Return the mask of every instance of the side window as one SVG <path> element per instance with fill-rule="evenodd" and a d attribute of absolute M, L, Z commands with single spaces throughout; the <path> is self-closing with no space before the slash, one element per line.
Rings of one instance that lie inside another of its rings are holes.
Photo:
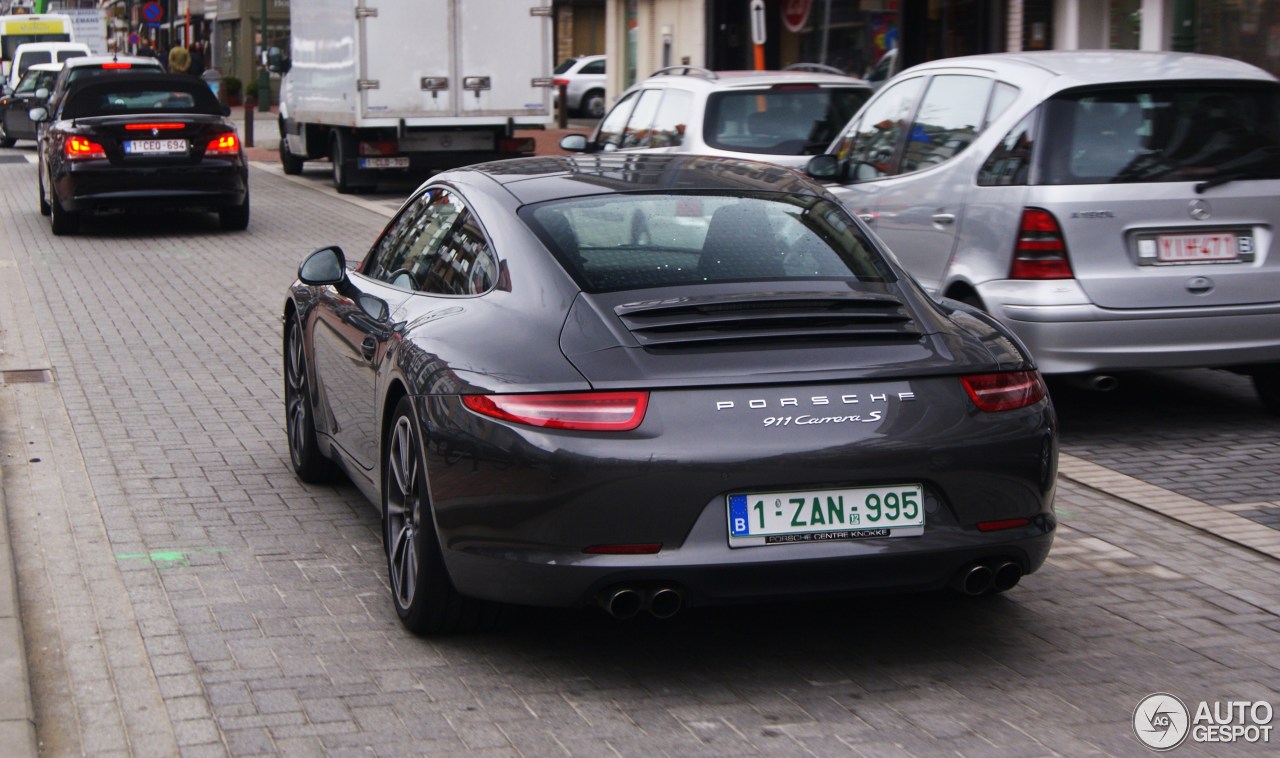
<path fill-rule="evenodd" d="M 1007 186 L 1027 184 L 1034 143 L 1038 111 L 1033 111 L 1010 131 L 1001 141 L 984 163 L 979 172 L 977 181 L 980 186 Z"/>
<path fill-rule="evenodd" d="M 628 122 L 624 132 L 620 149 L 649 147 L 649 140 L 658 105 L 663 93 L 657 89 L 642 91 L 640 98 Z"/>
<path fill-rule="evenodd" d="M 660 104 L 653 123 L 650 147 L 674 147 L 682 144 L 692 105 L 692 96 L 689 92 L 678 90 L 668 90 Z"/>
<path fill-rule="evenodd" d="M 1018 88 L 1003 82 L 996 82 L 986 117 L 986 124 L 989 124 L 1001 116 L 1016 99 L 1019 92 Z"/>
<path fill-rule="evenodd" d="M 839 157 L 848 159 L 852 174 L 859 179 L 872 179 L 896 173 L 896 151 L 901 136 L 906 127 L 913 107 L 925 81 L 923 77 L 915 77 L 887 87 L 866 108 L 860 120 L 845 135 L 838 150 Z"/>
<path fill-rule="evenodd" d="M 595 136 L 595 141 L 598 145 L 618 147 L 622 141 L 622 134 L 628 118 L 638 98 L 638 93 L 632 93 L 623 97 L 606 116 L 602 121 Z"/>
<path fill-rule="evenodd" d="M 601 59 L 596 61 L 591 62 L 583 66 L 578 73 L 581 74 L 587 74 L 602 75 L 606 73 L 605 64 L 605 60 Z"/>
<path fill-rule="evenodd" d="M 441 189 L 433 189 L 422 194 L 389 225 L 371 250 L 364 273 L 372 278 L 409 290 L 423 291 L 432 256 L 440 246 L 463 211 L 463 206 L 453 194 Z"/>
<path fill-rule="evenodd" d="M 498 264 L 485 235 L 470 211 L 464 211 L 428 262 L 422 281 L 422 290 L 431 294 L 464 295 L 481 294 L 492 288 L 497 278 Z"/>
<path fill-rule="evenodd" d="M 993 82 L 983 77 L 960 75 L 940 75 L 933 77 L 919 108 L 907 140 L 902 163 L 902 172 L 910 172 L 942 163 L 964 151 L 977 135 L 982 127 Z"/>

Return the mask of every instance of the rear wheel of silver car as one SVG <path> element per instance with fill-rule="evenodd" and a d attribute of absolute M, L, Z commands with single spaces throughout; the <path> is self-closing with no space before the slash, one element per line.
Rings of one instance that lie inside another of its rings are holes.
<path fill-rule="evenodd" d="M 1252 377 L 1255 389 L 1264 407 L 1273 414 L 1280 415 L 1280 368 L 1260 370 L 1254 373 Z"/>
<path fill-rule="evenodd" d="M 384 536 L 393 601 L 402 623 L 416 634 L 442 634 L 470 631 L 492 625 L 498 613 L 497 604 L 460 595 L 454 587 L 445 566 L 435 527 L 428 493 L 420 440 L 414 423 L 412 402 L 405 396 L 398 401 L 386 439 L 383 472 L 383 514 Z"/>
<path fill-rule="evenodd" d="M 304 158 L 294 155 L 289 149 L 287 137 L 282 134 L 279 144 L 279 150 L 281 166 L 284 174 L 289 175 L 299 175 L 303 172 Z"/>
<path fill-rule="evenodd" d="M 603 117 L 605 110 L 605 99 L 604 92 L 600 90 L 592 90 L 584 95 L 581 102 L 581 109 L 588 117 L 597 119 Z"/>
<path fill-rule="evenodd" d="M 290 318 L 287 325 L 284 361 L 286 427 L 291 463 L 298 477 L 304 482 L 317 483 L 330 479 L 331 463 L 321 454 L 315 429 L 313 404 L 310 389 L 303 331 L 296 315 Z"/>
<path fill-rule="evenodd" d="M 239 205 L 219 209 L 218 213 L 221 228 L 228 231 L 241 231 L 247 228 L 250 218 L 250 202 L 248 193 L 246 192 L 243 202 Z"/>
<path fill-rule="evenodd" d="M 50 194 L 51 199 L 50 208 L 51 227 L 54 235 L 59 236 L 73 235 L 79 231 L 80 221 L 79 213 L 66 210 L 58 199 L 56 192 L 51 189 Z"/>

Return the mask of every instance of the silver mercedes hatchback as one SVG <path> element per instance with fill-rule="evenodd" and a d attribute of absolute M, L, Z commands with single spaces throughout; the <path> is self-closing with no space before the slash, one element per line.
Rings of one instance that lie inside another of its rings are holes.
<path fill-rule="evenodd" d="M 1203 55 L 1128 51 L 1056 51 L 983 55 L 935 61 L 906 70 L 869 100 L 824 155 L 811 159 L 809 174 L 838 184 L 831 188 L 848 208 L 869 224 L 929 291 L 984 308 L 1010 326 L 1031 350 L 1045 374 L 1087 374 L 1106 384 L 1112 371 L 1213 366 L 1251 375 L 1264 405 L 1280 414 L 1280 243 L 1275 242 L 1280 212 L 1280 81 L 1243 62 Z"/>

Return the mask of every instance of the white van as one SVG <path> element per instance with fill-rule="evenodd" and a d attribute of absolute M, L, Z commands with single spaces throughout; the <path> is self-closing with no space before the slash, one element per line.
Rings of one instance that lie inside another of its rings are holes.
<path fill-rule="evenodd" d="M 69 15 L 61 14 L 0 15 L 0 72 L 8 82 L 17 47 L 21 45 L 34 42 L 76 42 L 73 23 Z"/>
<path fill-rule="evenodd" d="M 44 63 L 62 63 L 71 58 L 91 55 L 91 51 L 87 44 L 74 42 L 30 42 L 18 46 L 14 52 L 11 66 L 5 81 L 9 90 L 15 88 L 19 79 L 32 65 Z"/>

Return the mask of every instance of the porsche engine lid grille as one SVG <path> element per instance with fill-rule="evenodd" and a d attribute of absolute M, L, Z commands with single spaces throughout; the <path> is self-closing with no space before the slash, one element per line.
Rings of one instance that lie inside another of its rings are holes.
<path fill-rule="evenodd" d="M 892 295 L 862 294 L 843 296 L 780 293 L 648 301 L 618 305 L 614 311 L 641 346 L 648 348 L 674 348 L 716 344 L 777 343 L 801 341 L 831 341 L 846 344 L 912 343 L 922 339 L 922 334 L 901 301 Z"/>

